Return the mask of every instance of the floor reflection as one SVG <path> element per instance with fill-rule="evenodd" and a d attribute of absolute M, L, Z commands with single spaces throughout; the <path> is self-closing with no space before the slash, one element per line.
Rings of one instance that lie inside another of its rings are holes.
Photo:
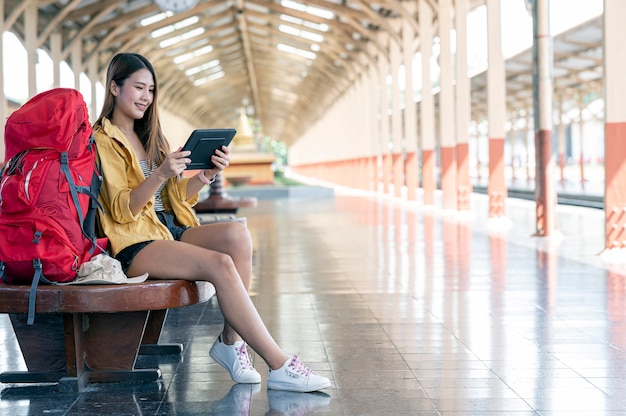
<path fill-rule="evenodd" d="M 267 415 L 276 416 L 288 416 L 311 415 L 321 411 L 323 414 L 330 404 L 331 398 L 329 394 L 323 392 L 305 393 L 288 392 L 284 391 L 268 390 L 267 392 L 269 403 L 269 410 Z"/>
<path fill-rule="evenodd" d="M 0 385 L 0 415 L 64 414 L 69 415 L 291 415 L 327 414 L 331 415 L 544 416 L 626 415 L 626 279 L 618 266 L 604 266 L 597 256 L 603 243 L 603 218 L 594 210 L 557 208 L 558 222 L 562 227 L 563 239 L 533 237 L 535 209 L 528 201 L 507 201 L 506 214 L 512 225 L 498 228 L 488 223 L 488 200 L 473 194 L 471 215 L 449 212 L 386 198 L 338 195 L 335 199 L 313 200 L 301 199 L 260 201 L 258 207 L 244 212 L 255 244 L 251 297 L 271 332 L 286 351 L 299 354 L 316 371 L 332 379 L 333 388 L 314 394 L 272 391 L 266 389 L 267 366 L 253 353 L 254 364 L 264 378 L 261 385 L 233 385 L 227 373 L 208 356 L 209 348 L 224 322 L 215 301 L 169 312 L 161 341 L 181 343 L 186 347 L 182 357 L 142 357 L 140 364 L 162 368 L 163 377 L 159 384 L 123 386 L 99 385 L 80 395 L 61 394 L 53 388 L 31 390 Z M 6 318 L 0 315 L 0 371 L 24 369 L 18 347 Z"/>

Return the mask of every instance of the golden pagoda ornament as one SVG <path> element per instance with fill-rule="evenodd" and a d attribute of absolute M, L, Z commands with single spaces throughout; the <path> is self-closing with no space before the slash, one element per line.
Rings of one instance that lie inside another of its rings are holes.
<path fill-rule="evenodd" d="M 224 176 L 227 181 L 234 186 L 246 184 L 274 184 L 274 173 L 272 167 L 276 157 L 272 154 L 258 151 L 255 141 L 255 136 L 244 107 L 242 107 L 240 111 L 239 121 L 236 128 L 237 132 L 234 138 L 230 154 L 230 165 L 224 172 Z"/>

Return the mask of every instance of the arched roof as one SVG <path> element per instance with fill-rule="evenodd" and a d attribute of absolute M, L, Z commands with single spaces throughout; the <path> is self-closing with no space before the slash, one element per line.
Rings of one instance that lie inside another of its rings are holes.
<path fill-rule="evenodd" d="M 369 67 L 389 58 L 390 42 L 401 42 L 403 21 L 416 33 L 420 30 L 416 1 L 384 0 L 369 2 L 362 0 L 227 0 L 198 0 L 191 10 L 166 15 L 153 0 L 4 0 L 5 28 L 24 40 L 28 11 L 37 10 L 37 47 L 52 51 L 55 33 L 60 41 L 56 55 L 66 61 L 78 51 L 82 60 L 80 69 L 72 62 L 73 70 L 84 71 L 95 62 L 99 78 L 103 79 L 109 59 L 118 52 L 133 51 L 146 55 L 156 67 L 161 89 L 160 102 L 167 110 L 189 121 L 192 125 L 221 127 L 237 125 L 239 109 L 245 104 L 249 113 L 259 122 L 263 133 L 290 144 L 328 109 Z M 596 20 L 555 38 L 555 86 L 557 96 L 590 87 L 597 89 L 601 78 L 601 19 Z M 507 102 L 515 109 L 532 97 L 532 73 L 529 50 L 507 61 Z M 484 116 L 485 76 L 478 74 L 472 81 L 473 113 L 479 117 Z M 471 0 L 471 8 L 483 4 L 483 0 Z M 584 80 L 592 71 L 600 80 Z M 427 0 L 431 7 L 436 11 L 438 0 Z M 416 35 L 415 48 L 420 44 Z"/>
<path fill-rule="evenodd" d="M 116 52 L 133 51 L 146 55 L 156 68 L 161 88 L 161 103 L 169 111 L 186 119 L 192 124 L 206 126 L 231 126 L 236 124 L 239 109 L 245 104 L 253 117 L 259 120 L 264 133 L 288 143 L 297 138 L 299 132 L 323 113 L 334 100 L 343 93 L 367 66 L 388 50 L 383 32 L 394 42 L 400 39 L 399 16 L 409 16 L 417 29 L 417 17 L 410 15 L 400 0 L 383 0 L 373 3 L 362 0 L 312 0 L 305 2 L 286 0 L 231 0 L 227 1 L 201 0 L 190 10 L 166 15 L 153 0 L 5 0 L 5 29 L 14 31 L 20 38 L 25 39 L 25 10 L 37 6 L 37 47 L 51 51 L 51 34 L 61 33 L 61 59 L 68 59 L 75 49 L 80 47 L 83 68 L 77 68 L 82 71 L 95 59 L 102 80 L 108 61 Z"/>

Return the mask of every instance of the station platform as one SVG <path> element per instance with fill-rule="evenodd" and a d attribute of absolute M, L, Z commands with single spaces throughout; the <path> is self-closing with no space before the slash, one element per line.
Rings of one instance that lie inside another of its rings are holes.
<path fill-rule="evenodd" d="M 158 360 L 164 376 L 159 383 L 140 385 L 98 385 L 79 395 L 63 394 L 50 387 L 0 386 L 0 414 L 16 416 L 50 414 L 79 415 L 330 415 L 527 416 L 626 415 L 626 273 L 623 265 L 602 255 L 604 244 L 604 211 L 595 208 L 557 206 L 558 233 L 548 238 L 533 237 L 535 220 L 534 202 L 508 198 L 505 219 L 489 220 L 486 195 L 473 193 L 471 212 L 452 212 L 378 195 L 335 189 L 334 197 L 261 199 L 256 208 L 242 209 L 237 215 L 245 216 L 255 244 L 254 269 L 251 296 L 271 332 L 287 353 L 300 353 L 303 362 L 332 380 L 332 387 L 321 393 L 286 393 L 266 390 L 267 366 L 253 354 L 255 365 L 264 378 L 261 385 L 236 385 L 209 356 L 209 349 L 223 322 L 215 301 L 169 312 L 161 341 L 185 344 L 183 359 L 142 357 L 143 362 Z M 14 336 L 5 316 L 0 316 L 0 371 L 23 369 Z"/>

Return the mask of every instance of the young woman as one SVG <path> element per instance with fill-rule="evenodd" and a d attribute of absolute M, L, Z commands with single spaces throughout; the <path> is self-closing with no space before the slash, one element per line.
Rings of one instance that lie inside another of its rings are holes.
<path fill-rule="evenodd" d="M 102 111 L 93 128 L 104 177 L 100 198 L 105 212 L 99 216 L 103 231 L 109 239 L 111 252 L 122 264 L 129 276 L 149 273 L 150 279 L 176 279 L 209 281 L 215 286 L 217 299 L 225 319 L 224 328 L 211 348 L 210 355 L 229 372 L 236 383 L 261 383 L 261 377 L 251 364 L 246 349 L 246 341 L 269 365 L 268 388 L 302 392 L 314 391 L 331 386 L 328 379 L 314 373 L 300 361 L 297 355 L 290 356 L 281 349 L 270 335 L 247 293 L 251 276 L 252 243 L 248 230 L 242 223 L 232 221 L 200 226 L 192 207 L 198 200 L 198 191 L 229 165 L 229 152 L 226 146 L 211 157 L 216 168 L 202 171 L 190 178 L 180 178 L 190 160 L 188 151 L 171 151 L 162 131 L 158 116 L 158 86 L 156 74 L 150 62 L 143 56 L 133 53 L 121 53 L 110 61 L 107 74 L 106 95 Z"/>

